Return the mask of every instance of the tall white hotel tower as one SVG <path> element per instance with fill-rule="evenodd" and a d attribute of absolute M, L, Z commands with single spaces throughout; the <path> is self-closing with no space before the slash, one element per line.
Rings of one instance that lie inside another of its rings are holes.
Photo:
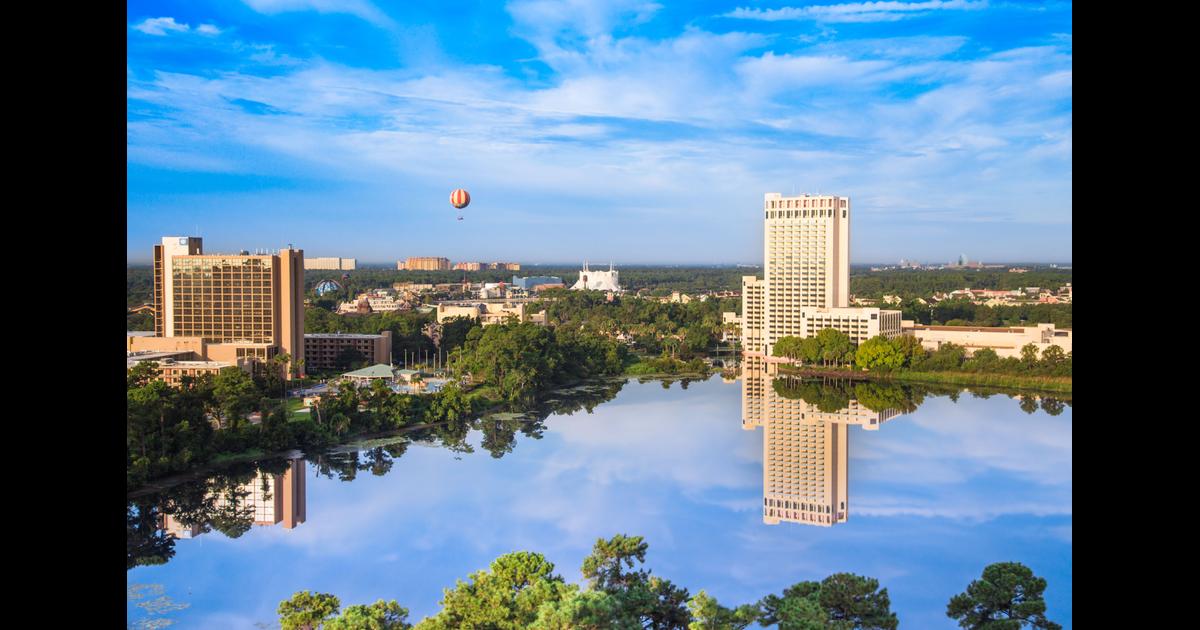
<path fill-rule="evenodd" d="M 743 276 L 743 349 L 748 352 L 762 352 L 769 356 L 775 342 L 784 336 L 808 337 L 825 328 L 833 328 L 845 333 L 857 344 L 879 334 L 891 337 L 900 333 L 900 312 L 868 308 L 849 308 L 849 248 L 850 198 L 828 195 L 783 197 L 780 193 L 767 193 L 764 197 L 764 278 Z"/>

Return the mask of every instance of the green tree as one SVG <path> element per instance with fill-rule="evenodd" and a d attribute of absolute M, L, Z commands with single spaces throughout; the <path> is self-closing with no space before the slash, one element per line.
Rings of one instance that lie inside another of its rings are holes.
<path fill-rule="evenodd" d="M 504 555 L 493 561 L 489 570 L 472 573 L 469 582 L 458 581 L 455 588 L 445 590 L 440 613 L 421 621 L 416 627 L 422 630 L 469 628 L 488 628 L 500 630 L 516 630 L 528 627 L 537 620 L 539 608 L 544 604 L 556 602 L 571 596 L 577 588 L 568 584 L 559 576 L 553 574 L 554 565 L 540 554 L 529 552 L 517 552 Z"/>
<path fill-rule="evenodd" d="M 1033 343 L 1029 343 L 1021 348 L 1021 355 L 1020 359 L 1023 370 L 1027 372 L 1035 372 L 1039 366 L 1039 348 Z"/>
<path fill-rule="evenodd" d="M 636 564 L 644 562 L 648 546 L 641 536 L 627 536 L 619 534 L 608 540 L 598 539 L 591 554 L 583 561 L 582 572 L 591 589 L 605 592 L 615 598 L 624 618 L 639 620 L 638 626 L 659 629 L 685 629 L 692 619 L 686 605 L 689 597 L 686 589 L 677 587 L 669 581 L 653 575 L 646 569 L 631 570 Z"/>
<path fill-rule="evenodd" d="M 893 339 L 893 341 L 898 349 L 904 357 L 904 366 L 914 368 L 920 364 L 928 354 L 922 345 L 920 339 L 914 336 L 905 334 Z"/>
<path fill-rule="evenodd" d="M 983 571 L 981 579 L 972 581 L 965 592 L 952 597 L 947 606 L 947 616 L 958 621 L 960 627 L 969 630 L 1017 630 L 1027 625 L 1037 630 L 1060 630 L 1062 626 L 1045 618 L 1046 604 L 1042 596 L 1048 584 L 1045 580 L 1034 575 L 1031 569 L 1020 563 L 1011 562 L 989 564 Z"/>
<path fill-rule="evenodd" d="M 827 617 L 818 600 L 821 585 L 817 582 L 805 581 L 784 589 L 782 596 L 768 595 L 759 602 L 760 613 L 759 624 L 765 627 L 776 625 L 782 630 L 825 630 Z"/>
<path fill-rule="evenodd" d="M 355 605 L 347 607 L 341 615 L 326 622 L 322 630 L 409 630 L 413 625 L 407 622 L 409 611 L 394 600 L 389 601 L 379 600 L 370 605 Z"/>
<path fill-rule="evenodd" d="M 831 328 L 827 328 L 818 332 L 816 336 L 821 345 L 821 357 L 826 364 L 840 365 L 854 349 L 854 344 L 846 334 Z"/>
<path fill-rule="evenodd" d="M 749 604 L 730 609 L 720 605 L 717 600 L 701 590 L 688 601 L 688 608 L 691 613 L 693 620 L 688 626 L 688 630 L 741 630 L 758 620 L 760 613 L 757 606 Z"/>
<path fill-rule="evenodd" d="M 291 598 L 280 603 L 277 612 L 280 616 L 280 622 L 283 630 L 315 630 L 320 627 L 322 623 L 337 614 L 340 604 L 339 599 L 334 595 L 322 593 L 312 593 L 308 591 L 301 591 L 294 594 Z"/>
<path fill-rule="evenodd" d="M 883 335 L 879 335 L 869 339 L 859 346 L 855 355 L 855 362 L 858 368 L 881 371 L 889 371 L 901 368 L 904 364 L 905 357 L 900 349 L 893 342 Z"/>
<path fill-rule="evenodd" d="M 822 348 L 820 340 L 815 337 L 808 337 L 801 340 L 798 348 L 799 356 L 805 364 L 813 365 L 822 360 Z"/>
<path fill-rule="evenodd" d="M 784 336 L 775 342 L 772 352 L 773 356 L 795 359 L 801 358 L 801 339 L 793 336 Z"/>
<path fill-rule="evenodd" d="M 261 395 L 253 381 L 245 372 L 235 367 L 222 369 L 215 377 L 213 395 L 223 420 L 236 430 L 246 415 L 257 405 Z"/>
<path fill-rule="evenodd" d="M 838 573 L 829 576 L 819 583 L 810 581 L 802 582 L 785 589 L 782 596 L 769 595 L 759 602 L 762 615 L 758 622 L 764 626 L 778 624 L 781 630 L 810 630 L 825 629 L 848 630 L 895 630 L 899 623 L 896 613 L 890 611 L 890 601 L 886 588 L 879 589 L 878 580 L 848 573 Z"/>

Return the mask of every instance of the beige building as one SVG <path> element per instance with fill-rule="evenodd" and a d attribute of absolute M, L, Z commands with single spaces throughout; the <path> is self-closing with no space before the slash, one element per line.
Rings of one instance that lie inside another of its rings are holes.
<path fill-rule="evenodd" d="M 507 321 L 509 317 L 516 317 L 517 321 L 522 322 L 530 321 L 541 324 L 545 324 L 544 313 L 530 314 L 526 312 L 527 302 L 515 300 L 483 300 L 468 302 L 445 302 L 437 304 L 437 322 L 441 323 L 449 319 L 460 317 L 466 317 L 479 320 L 482 325 L 486 326 Z"/>
<path fill-rule="evenodd" d="M 1000 358 L 1021 356 L 1021 348 L 1031 343 L 1038 347 L 1039 355 L 1051 345 L 1059 346 L 1064 353 L 1072 351 L 1072 330 L 1058 330 L 1053 323 L 1045 323 L 1030 327 L 929 326 L 916 324 L 910 320 L 902 320 L 902 333 L 919 338 L 925 350 L 936 351 L 943 343 L 952 343 L 965 347 L 968 357 L 980 348 L 992 348 Z"/>
<path fill-rule="evenodd" d="M 448 258 L 440 257 L 408 257 L 406 261 L 397 263 L 397 270 L 450 270 L 451 266 Z"/>
<path fill-rule="evenodd" d="M 254 478 L 229 492 L 210 494 L 214 508 L 235 508 L 237 514 L 248 514 L 256 526 L 270 526 L 282 523 L 284 529 L 292 529 L 306 521 L 306 464 L 304 459 L 297 458 L 291 460 L 283 473 L 277 474 L 260 471 L 255 474 Z M 169 533 L 186 533 L 188 538 L 198 535 L 202 530 L 196 526 L 185 526 L 173 518 L 163 519 L 163 528 Z"/>
<path fill-rule="evenodd" d="M 356 270 L 356 259 L 352 258 L 328 257 L 312 257 L 304 260 L 304 268 L 316 270 Z"/>
<path fill-rule="evenodd" d="M 338 369 L 336 362 L 339 355 L 348 348 L 358 351 L 371 364 L 391 363 L 392 335 L 391 330 L 386 330 L 379 334 L 329 333 L 312 333 L 304 335 L 306 364 L 306 369 L 319 370 L 327 370 Z"/>
<path fill-rule="evenodd" d="M 826 527 L 845 522 L 849 517 L 850 503 L 848 492 L 848 452 L 849 424 L 857 424 L 868 430 L 877 430 L 881 424 L 899 415 L 895 410 L 871 411 L 852 399 L 846 408 L 833 412 L 825 412 L 801 399 L 791 399 L 779 395 L 773 385 L 778 365 L 750 355 L 743 364 L 742 428 L 746 430 L 763 429 L 763 522 L 772 525 L 783 521 Z"/>
<path fill-rule="evenodd" d="M 774 343 L 785 336 L 808 337 L 827 327 L 846 333 L 856 344 L 879 334 L 892 337 L 900 334 L 900 311 L 849 307 L 849 198 L 830 195 L 805 195 L 786 197 L 777 192 L 764 195 L 764 279 L 743 276 L 743 351 L 770 355 Z"/>
<path fill-rule="evenodd" d="M 163 237 L 161 245 L 154 245 L 154 277 L 155 337 L 168 339 L 191 338 L 201 340 L 199 359 L 236 362 L 240 359 L 252 359 L 263 362 L 284 351 L 296 360 L 304 359 L 303 250 L 285 248 L 274 254 L 203 255 L 200 237 Z M 164 350 L 157 341 L 148 341 L 144 338 L 129 338 L 130 350 Z M 183 344 L 197 345 L 193 340 Z"/>
<path fill-rule="evenodd" d="M 742 351 L 758 351 L 762 349 L 764 342 L 763 338 L 764 322 L 764 281 L 754 276 L 742 276 L 742 311 L 741 315 L 742 335 Z"/>
<path fill-rule="evenodd" d="M 881 335 L 891 338 L 901 334 L 902 312 L 869 307 L 823 309 L 815 308 L 803 308 L 799 310 L 796 328 L 803 332 L 794 336 L 803 337 L 815 336 L 819 331 L 829 327 L 848 335 L 854 344 L 860 344 L 874 336 Z"/>

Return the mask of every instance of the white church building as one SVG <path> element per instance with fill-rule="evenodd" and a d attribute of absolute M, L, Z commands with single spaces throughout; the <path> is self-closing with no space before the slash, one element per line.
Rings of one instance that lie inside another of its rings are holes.
<path fill-rule="evenodd" d="M 589 269 L 587 263 L 585 262 L 576 283 L 570 288 L 573 290 L 592 290 L 618 292 L 622 291 L 619 285 L 618 276 L 619 272 L 613 269 L 611 262 L 609 271 L 594 271 Z"/>

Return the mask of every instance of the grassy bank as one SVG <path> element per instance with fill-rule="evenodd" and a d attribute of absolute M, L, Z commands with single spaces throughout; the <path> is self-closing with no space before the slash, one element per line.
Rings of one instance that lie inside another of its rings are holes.
<path fill-rule="evenodd" d="M 873 380 L 918 382 L 962 386 L 982 386 L 1072 394 L 1072 377 L 1031 376 L 988 373 L 964 372 L 917 372 L 904 370 L 887 373 L 867 372 L 856 370 L 817 369 L 783 365 L 780 371 L 801 376 L 815 376 Z"/>

